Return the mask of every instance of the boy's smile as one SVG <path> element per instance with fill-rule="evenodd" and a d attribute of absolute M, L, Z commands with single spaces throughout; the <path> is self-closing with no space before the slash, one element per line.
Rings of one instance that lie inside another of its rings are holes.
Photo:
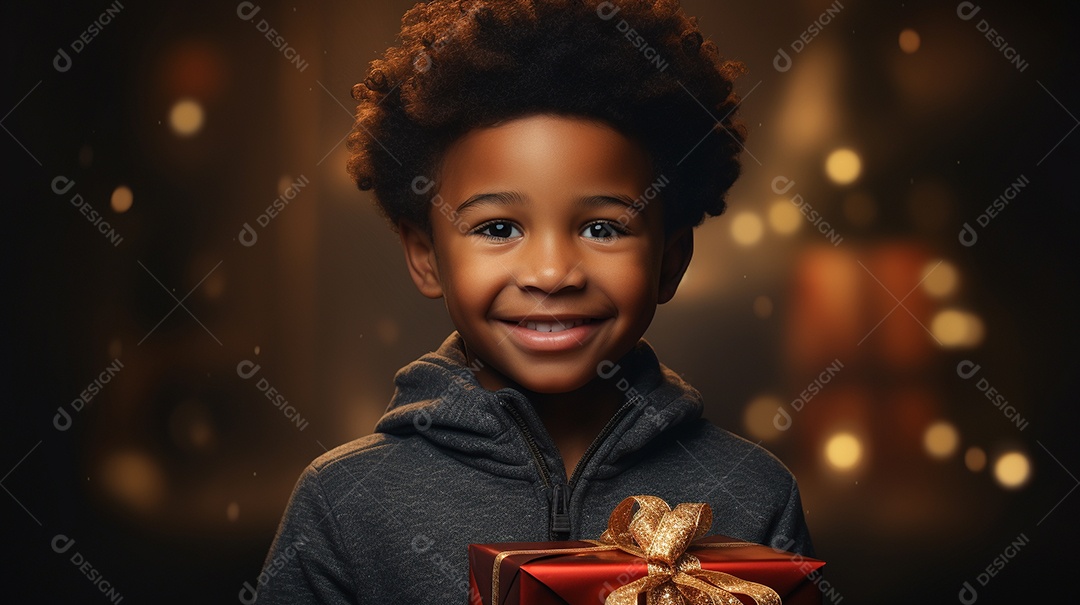
<path fill-rule="evenodd" d="M 693 251 L 689 227 L 665 237 L 663 210 L 657 198 L 642 209 L 634 204 L 655 179 L 650 158 L 641 146 L 608 125 L 580 118 L 535 114 L 467 133 L 447 149 L 440 167 L 438 199 L 453 212 L 431 212 L 431 235 L 408 223 L 399 226 L 410 270 L 420 291 L 430 297 L 444 297 L 452 321 L 464 339 L 470 356 L 484 363 L 476 378 L 488 389 L 517 385 L 538 393 L 563 393 L 579 389 L 597 377 L 596 366 L 603 360 L 617 361 L 634 346 L 651 322 L 657 305 L 671 299 Z"/>

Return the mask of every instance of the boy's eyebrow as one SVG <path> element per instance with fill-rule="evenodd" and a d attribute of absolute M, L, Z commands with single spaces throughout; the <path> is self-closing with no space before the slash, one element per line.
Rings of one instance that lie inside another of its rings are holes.
<path fill-rule="evenodd" d="M 623 194 L 612 194 L 610 195 L 598 195 L 588 196 L 579 200 L 588 207 L 600 207 L 610 205 L 620 205 L 633 207 L 634 200 Z"/>
<path fill-rule="evenodd" d="M 456 209 L 459 214 L 470 207 L 479 204 L 488 205 L 511 205 L 517 203 L 527 203 L 529 199 L 518 191 L 506 191 L 504 192 L 481 193 L 471 196 Z M 634 202 L 630 197 L 623 194 L 611 194 L 609 195 L 592 195 L 581 198 L 579 201 L 587 207 L 599 207 L 613 205 L 633 206 Z"/>
<path fill-rule="evenodd" d="M 503 192 L 482 193 L 471 196 L 457 208 L 457 212 L 460 213 L 470 207 L 478 204 L 493 205 L 511 205 L 517 203 L 526 201 L 525 196 L 518 192 L 514 191 Z"/>

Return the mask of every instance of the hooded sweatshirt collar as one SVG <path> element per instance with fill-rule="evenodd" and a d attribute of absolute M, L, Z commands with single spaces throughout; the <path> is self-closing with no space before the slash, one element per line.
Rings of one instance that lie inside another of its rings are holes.
<path fill-rule="evenodd" d="M 512 387 L 491 391 L 481 386 L 474 376 L 479 367 L 469 365 L 461 336 L 455 330 L 436 351 L 425 355 L 399 370 L 395 377 L 396 390 L 387 411 L 376 426 L 376 431 L 397 436 L 418 435 L 465 463 L 497 475 L 526 480 L 535 478 L 534 450 L 541 456 L 550 474 L 564 483 L 567 479 L 556 446 L 526 396 Z M 672 428 L 701 418 L 702 402 L 699 392 L 660 363 L 650 345 L 642 338 L 630 352 L 615 364 L 603 363 L 597 370 L 601 376 L 614 382 L 627 398 L 604 438 L 593 444 L 594 454 L 583 461 L 582 475 L 597 478 L 616 474 L 622 470 L 622 460 Z M 526 442 L 532 438 L 535 448 Z"/>

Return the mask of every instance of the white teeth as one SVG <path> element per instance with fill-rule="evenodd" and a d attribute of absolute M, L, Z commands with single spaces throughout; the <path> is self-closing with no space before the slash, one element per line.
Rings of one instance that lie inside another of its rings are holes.
<path fill-rule="evenodd" d="M 560 332 L 586 323 L 590 320 L 584 319 L 576 319 L 560 323 L 556 322 L 526 322 L 525 327 L 528 329 L 540 332 Z"/>

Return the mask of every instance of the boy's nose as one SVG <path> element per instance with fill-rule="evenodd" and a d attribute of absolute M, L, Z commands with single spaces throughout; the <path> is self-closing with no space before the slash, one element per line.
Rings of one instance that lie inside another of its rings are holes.
<path fill-rule="evenodd" d="M 580 289 L 585 286 L 586 278 L 583 260 L 577 250 L 576 242 L 557 237 L 536 237 L 523 249 L 517 270 L 519 285 L 524 288 L 532 288 L 551 294 L 566 289 Z"/>

